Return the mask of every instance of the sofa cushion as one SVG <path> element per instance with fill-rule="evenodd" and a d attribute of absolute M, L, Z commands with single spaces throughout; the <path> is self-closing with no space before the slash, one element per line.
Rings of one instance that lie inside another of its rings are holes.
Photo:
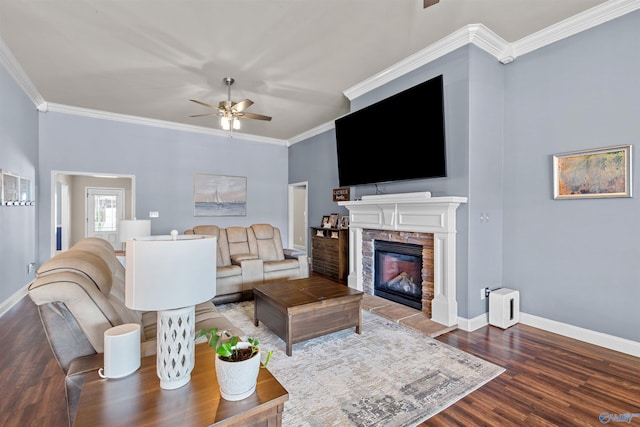
<path fill-rule="evenodd" d="M 248 254 L 252 252 L 250 249 L 249 244 L 247 229 L 243 227 L 227 227 L 226 230 L 229 252 L 231 256 L 238 254 Z"/>
<path fill-rule="evenodd" d="M 141 313 L 137 311 L 128 309 L 125 305 L 125 268 L 122 263 L 118 260 L 113 247 L 109 242 L 103 239 L 95 237 L 88 237 L 77 242 L 72 248 L 74 250 L 80 250 L 93 253 L 101 258 L 108 266 L 111 271 L 112 276 L 111 278 L 112 282 L 111 289 L 108 295 L 108 299 L 112 301 L 115 309 L 119 312 L 123 322 L 128 323 L 141 323 Z"/>
<path fill-rule="evenodd" d="M 242 274 L 241 267 L 238 265 L 230 265 L 226 266 L 218 266 L 217 269 L 216 276 L 218 279 L 236 276 L 240 276 Z"/>
<path fill-rule="evenodd" d="M 112 282 L 112 274 L 106 262 L 99 256 L 91 252 L 71 248 L 64 252 L 58 254 L 41 265 L 36 272 L 37 278 L 56 273 L 65 272 L 71 272 L 83 275 L 93 282 L 93 284 L 106 296 L 111 290 Z"/>
<path fill-rule="evenodd" d="M 277 271 L 294 269 L 297 270 L 299 266 L 299 261 L 296 259 L 287 259 L 279 261 L 273 261 L 264 263 L 263 268 L 265 273 L 269 273 Z"/>
<path fill-rule="evenodd" d="M 217 240 L 217 267 L 231 265 L 231 261 L 229 253 L 226 231 L 215 225 L 201 225 L 193 227 L 192 234 L 216 236 Z"/>
<path fill-rule="evenodd" d="M 251 240 L 255 239 L 255 244 L 258 256 L 265 262 L 274 261 L 280 261 L 285 259 L 279 229 L 268 224 L 254 224 L 250 226 L 251 233 L 250 238 Z"/>

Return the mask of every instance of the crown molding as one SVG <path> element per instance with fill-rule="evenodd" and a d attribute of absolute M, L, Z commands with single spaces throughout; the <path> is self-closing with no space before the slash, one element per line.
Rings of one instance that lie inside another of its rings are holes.
<path fill-rule="evenodd" d="M 507 64 L 514 61 L 517 57 L 594 27 L 634 11 L 640 8 L 640 0 L 608 0 L 608 1 L 523 38 L 513 43 L 509 43 L 482 24 L 474 24 L 468 25 L 367 79 L 347 89 L 343 93 L 350 101 L 393 80 L 435 60 L 467 44 L 472 44 L 494 56 L 501 64 Z"/>
<path fill-rule="evenodd" d="M 288 146 L 295 144 L 295 143 L 303 141 L 309 138 L 325 132 L 334 128 L 334 120 L 332 120 L 299 134 L 293 137 L 288 140 Z"/>
<path fill-rule="evenodd" d="M 46 103 L 44 99 L 40 94 L 20 65 L 12 53 L 0 37 L 0 62 L 32 102 L 38 108 Z"/>
<path fill-rule="evenodd" d="M 482 24 L 470 24 L 456 31 L 386 69 L 359 83 L 347 89 L 343 93 L 350 101 L 393 80 L 454 51 L 470 43 L 474 44 L 496 57 L 500 57 L 503 52 L 508 50 L 508 43 L 502 39 Z"/>
<path fill-rule="evenodd" d="M 191 132 L 222 137 L 236 137 L 241 139 L 284 146 L 287 146 L 287 141 L 284 140 L 234 132 L 230 134 L 229 132 L 220 130 L 203 127 L 141 117 L 108 112 L 52 103 L 47 103 L 48 111 L 113 121 L 156 127 L 181 131 Z"/>
<path fill-rule="evenodd" d="M 607 22 L 632 12 L 636 10 L 640 9 L 640 0 L 608 0 L 608 1 L 548 27 L 512 43 L 512 49 L 514 53 L 514 57 L 521 56 L 540 48 L 569 37 Z"/>

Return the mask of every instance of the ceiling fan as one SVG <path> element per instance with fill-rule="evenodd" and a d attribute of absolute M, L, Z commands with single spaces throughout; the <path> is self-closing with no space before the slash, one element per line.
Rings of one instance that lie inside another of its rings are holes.
<path fill-rule="evenodd" d="M 191 101 L 211 109 L 215 110 L 214 112 L 189 116 L 191 117 L 198 117 L 212 115 L 220 116 L 220 121 L 221 125 L 224 130 L 236 130 L 240 129 L 240 119 L 252 119 L 270 121 L 272 117 L 259 114 L 245 112 L 244 110 L 253 104 L 253 100 L 245 99 L 237 103 L 232 101 L 230 93 L 231 87 L 235 80 L 230 77 L 224 77 L 223 82 L 227 85 L 228 91 L 228 96 L 226 101 L 220 101 L 217 106 L 193 99 Z"/>

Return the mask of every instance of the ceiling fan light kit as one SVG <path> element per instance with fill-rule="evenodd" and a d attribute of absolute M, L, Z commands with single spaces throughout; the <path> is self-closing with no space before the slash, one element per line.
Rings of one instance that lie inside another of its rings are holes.
<path fill-rule="evenodd" d="M 212 115 L 216 115 L 220 116 L 220 124 L 223 130 L 229 131 L 240 129 L 240 119 L 243 118 L 271 121 L 271 117 L 253 113 L 245 113 L 244 110 L 253 104 L 253 101 L 246 99 L 236 103 L 232 101 L 230 93 L 231 87 L 235 80 L 230 77 L 224 77 L 223 81 L 227 87 L 227 100 L 218 102 L 218 107 L 204 102 L 193 99 L 189 100 L 208 108 L 215 110 L 216 112 L 189 116 L 196 117 Z"/>

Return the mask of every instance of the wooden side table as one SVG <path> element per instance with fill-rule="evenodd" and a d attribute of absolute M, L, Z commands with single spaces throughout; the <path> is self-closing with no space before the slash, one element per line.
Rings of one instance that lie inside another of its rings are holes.
<path fill-rule="evenodd" d="M 160 388 L 160 381 L 156 373 L 156 355 L 142 358 L 140 369 L 125 378 L 108 380 L 100 378 L 97 371 L 86 374 L 74 426 L 109 427 L 124 426 L 171 426 L 192 427 L 212 426 L 281 426 L 284 404 L 288 399 L 288 393 L 271 373 L 266 369 L 260 369 L 256 390 L 254 394 L 243 400 L 233 402 L 224 400 L 220 395 L 214 367 L 214 352 L 207 344 L 197 344 L 195 366 L 188 384 L 176 390 L 165 390 Z"/>

